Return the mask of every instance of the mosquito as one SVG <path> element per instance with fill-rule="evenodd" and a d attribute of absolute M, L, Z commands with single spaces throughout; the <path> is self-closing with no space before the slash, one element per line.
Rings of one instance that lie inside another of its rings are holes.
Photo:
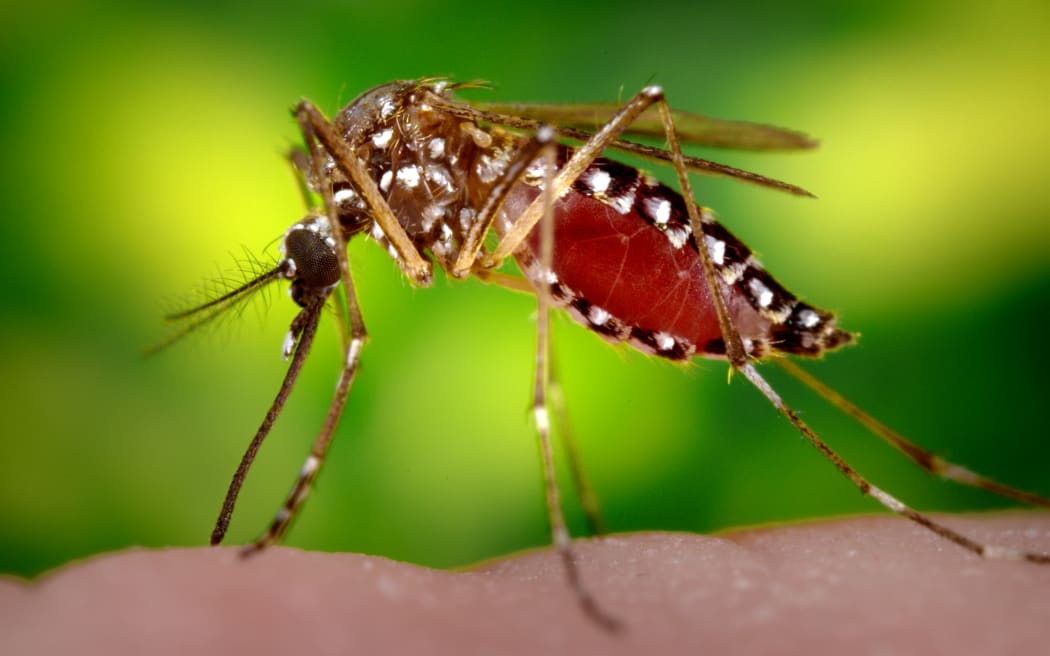
<path fill-rule="evenodd" d="M 580 574 L 562 511 L 551 450 L 551 415 L 563 422 L 560 404 L 551 400 L 550 313 L 559 308 L 610 343 L 625 343 L 650 355 L 680 362 L 700 357 L 722 360 L 746 379 L 863 494 L 978 556 L 1050 564 L 1050 556 L 977 542 L 917 511 L 868 481 L 826 444 L 768 384 L 756 365 L 773 361 L 930 473 L 1030 504 L 1050 507 L 1050 499 L 1002 485 L 927 451 L 881 423 L 787 358 L 814 358 L 854 342 L 855 335 L 839 327 L 835 315 L 798 299 L 767 272 L 749 249 L 694 200 L 688 172 L 724 176 L 797 195 L 812 195 L 797 186 L 682 153 L 681 143 L 758 150 L 813 148 L 815 142 L 801 133 L 759 124 L 719 120 L 671 109 L 660 86 L 648 86 L 621 105 L 482 104 L 457 100 L 456 90 L 483 85 L 433 78 L 384 84 L 361 94 L 330 120 L 311 102 L 303 99 L 293 110 L 305 143 L 290 154 L 310 210 L 283 234 L 278 262 L 229 292 L 170 318 L 177 326 L 162 347 L 218 318 L 275 281 L 290 281 L 289 293 L 298 308 L 281 349 L 289 365 L 276 396 L 235 472 L 210 539 L 213 545 L 223 541 L 248 470 L 288 398 L 313 343 L 325 306 L 334 307 L 340 319 L 344 360 L 332 402 L 314 444 L 290 492 L 266 531 L 244 551 L 249 554 L 279 542 L 295 519 L 321 469 L 354 380 L 367 335 L 349 267 L 345 243 L 362 234 L 381 245 L 413 285 L 430 286 L 435 263 L 453 279 L 472 277 L 535 295 L 537 305 L 536 358 L 531 411 L 540 448 L 550 531 L 573 594 L 589 618 L 612 630 L 620 623 L 594 599 Z M 677 191 L 637 169 L 603 156 L 608 149 L 670 164 L 677 175 Z M 567 443 L 573 481 L 592 527 L 601 527 L 597 506 L 571 443 Z M 512 256 L 523 277 L 496 270 Z M 631 141 L 627 137 L 662 138 L 666 149 Z"/>

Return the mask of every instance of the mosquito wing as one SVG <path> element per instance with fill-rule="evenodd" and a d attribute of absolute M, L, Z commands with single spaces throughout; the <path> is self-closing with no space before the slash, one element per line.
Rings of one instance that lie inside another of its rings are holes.
<path fill-rule="evenodd" d="M 681 142 L 702 146 L 755 151 L 809 149 L 819 145 L 816 140 L 803 133 L 774 126 L 743 121 L 724 120 L 673 109 L 672 114 Z M 576 104 L 536 103 L 471 103 L 480 109 L 497 113 L 514 115 L 593 133 L 610 120 L 621 107 L 614 103 L 584 103 Z M 663 139 L 664 131 L 657 108 L 653 106 L 641 114 L 625 131 L 624 135 Z"/>
<path fill-rule="evenodd" d="M 619 109 L 618 105 L 606 103 L 582 104 L 550 104 L 461 102 L 449 101 L 434 94 L 433 103 L 452 114 L 473 120 L 526 130 L 534 130 L 543 124 L 554 124 L 561 137 L 585 142 Z M 724 121 L 686 112 L 671 111 L 681 140 L 691 144 L 755 150 L 784 150 L 816 147 L 817 142 L 801 133 L 764 125 L 744 122 Z M 684 156 L 684 163 L 688 169 L 704 175 L 729 177 L 753 184 L 801 196 L 814 197 L 812 193 L 796 185 L 702 158 Z M 654 107 L 644 112 L 624 133 L 637 137 L 664 138 L 664 130 Z M 670 162 L 673 156 L 662 148 L 617 138 L 609 147 L 649 159 Z"/>

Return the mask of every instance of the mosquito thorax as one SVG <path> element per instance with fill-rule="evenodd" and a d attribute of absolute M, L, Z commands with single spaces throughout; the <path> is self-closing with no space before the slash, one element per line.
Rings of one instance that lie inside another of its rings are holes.
<path fill-rule="evenodd" d="M 380 125 L 403 111 L 403 107 L 412 96 L 414 91 L 421 91 L 426 87 L 417 80 L 392 82 L 374 88 L 363 93 L 353 100 L 335 117 L 335 126 L 348 143 L 357 146 L 372 138 Z"/>
<path fill-rule="evenodd" d="M 284 256 L 282 263 L 285 270 L 284 276 L 293 281 L 288 293 L 298 305 L 305 307 L 309 299 L 320 294 L 326 295 L 331 288 L 339 282 L 340 274 L 335 241 L 331 235 L 327 219 L 323 217 L 310 216 L 288 228 L 282 240 L 281 251 Z"/>
<path fill-rule="evenodd" d="M 451 86 L 439 80 L 393 82 L 365 92 L 333 117 L 333 127 L 338 136 L 351 146 L 408 238 L 422 255 L 448 271 L 459 256 L 458 250 L 474 222 L 479 207 L 512 155 L 520 137 L 488 126 L 483 129 L 474 121 L 450 114 L 440 104 L 451 100 Z M 375 221 L 358 191 L 329 152 L 318 169 L 321 173 L 311 186 L 316 191 L 329 184 L 344 238 L 366 232 L 400 264 L 401 256 Z"/>

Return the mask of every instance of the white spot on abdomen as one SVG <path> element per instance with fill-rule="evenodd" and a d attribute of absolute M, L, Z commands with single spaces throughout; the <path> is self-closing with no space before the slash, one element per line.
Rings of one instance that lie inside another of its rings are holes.
<path fill-rule="evenodd" d="M 607 311 L 597 306 L 592 305 L 589 309 L 587 318 L 594 326 L 604 326 L 611 318 L 611 314 Z"/>
<path fill-rule="evenodd" d="M 591 172 L 583 179 L 583 183 L 595 194 L 604 194 L 608 189 L 611 182 L 611 175 L 607 172 L 599 169 Z"/>
<path fill-rule="evenodd" d="M 689 235 L 691 234 L 688 228 L 673 227 L 666 230 L 664 233 L 675 249 L 681 249 L 688 241 Z"/>
<path fill-rule="evenodd" d="M 632 210 L 635 199 L 635 190 L 632 188 L 622 195 L 617 197 L 613 197 L 609 198 L 609 203 L 619 214 L 627 214 Z"/>
<path fill-rule="evenodd" d="M 645 210 L 649 213 L 649 217 L 658 225 L 666 225 L 670 219 L 672 206 L 668 199 L 646 198 L 643 202 Z"/>
<path fill-rule="evenodd" d="M 820 318 L 818 314 L 812 310 L 804 309 L 799 312 L 798 318 L 803 328 L 812 329 L 820 322 Z"/>
<path fill-rule="evenodd" d="M 751 278 L 748 282 L 749 289 L 756 298 L 760 307 L 766 308 L 772 303 L 774 296 L 773 292 L 767 287 L 757 278 Z"/>
<path fill-rule="evenodd" d="M 663 351 L 669 351 L 673 349 L 675 345 L 675 339 L 669 334 L 665 332 L 658 332 L 654 334 L 654 338 L 659 349 Z"/>
<path fill-rule="evenodd" d="M 726 245 L 724 242 L 708 235 L 705 235 L 705 242 L 708 248 L 709 253 L 713 262 L 718 265 L 723 265 Z"/>

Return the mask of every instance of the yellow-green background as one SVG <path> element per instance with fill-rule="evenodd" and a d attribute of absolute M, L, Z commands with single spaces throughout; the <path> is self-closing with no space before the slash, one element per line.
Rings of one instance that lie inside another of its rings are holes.
<path fill-rule="evenodd" d="M 863 333 L 862 343 L 810 368 L 918 441 L 1012 483 L 1050 493 L 1050 442 L 1046 438 L 1050 269 L 1050 11 L 1044 2 L 800 3 L 790 6 L 649 2 L 405 3 L 174 3 L 131 10 L 81 1 L 8 4 L 0 12 L 0 184 L 2 393 L 0 397 L 0 571 L 32 574 L 84 555 L 134 545 L 203 545 L 231 474 L 281 378 L 280 341 L 294 310 L 282 290 L 238 320 L 145 361 L 139 351 L 162 334 L 161 314 L 197 283 L 230 266 L 243 245 L 260 252 L 303 212 L 282 152 L 298 138 L 288 110 L 303 95 L 330 112 L 365 89 L 391 79 L 437 74 L 493 81 L 496 89 L 473 97 L 551 101 L 616 100 L 653 81 L 664 85 L 673 105 L 722 117 L 752 119 L 806 129 L 824 140 L 820 151 L 798 155 L 719 155 L 722 159 L 801 184 L 821 196 L 814 202 L 720 180 L 696 179 L 697 195 L 757 251 L 782 282 L 817 305 L 840 310 L 845 326 Z M 454 284 L 439 276 L 432 290 L 412 290 L 376 245 L 360 240 L 349 250 L 372 340 L 320 484 L 287 542 L 312 549 L 359 551 L 445 567 L 546 543 L 537 451 L 526 413 L 534 353 L 531 299 L 476 283 Z M 749 524 L 874 510 L 740 379 L 727 386 L 725 365 L 707 361 L 685 369 L 611 347 L 565 319 L 556 322 L 557 360 L 583 455 L 613 530 L 665 529 L 705 531 Z M 338 366 L 337 335 L 329 324 L 244 490 L 230 537 L 245 542 L 263 528 L 293 480 L 329 402 Z M 957 510 L 1006 506 L 1005 502 L 929 479 L 773 369 L 777 386 L 829 440 L 878 483 L 924 509 Z M 574 528 L 583 528 L 572 495 L 566 505 Z"/>

